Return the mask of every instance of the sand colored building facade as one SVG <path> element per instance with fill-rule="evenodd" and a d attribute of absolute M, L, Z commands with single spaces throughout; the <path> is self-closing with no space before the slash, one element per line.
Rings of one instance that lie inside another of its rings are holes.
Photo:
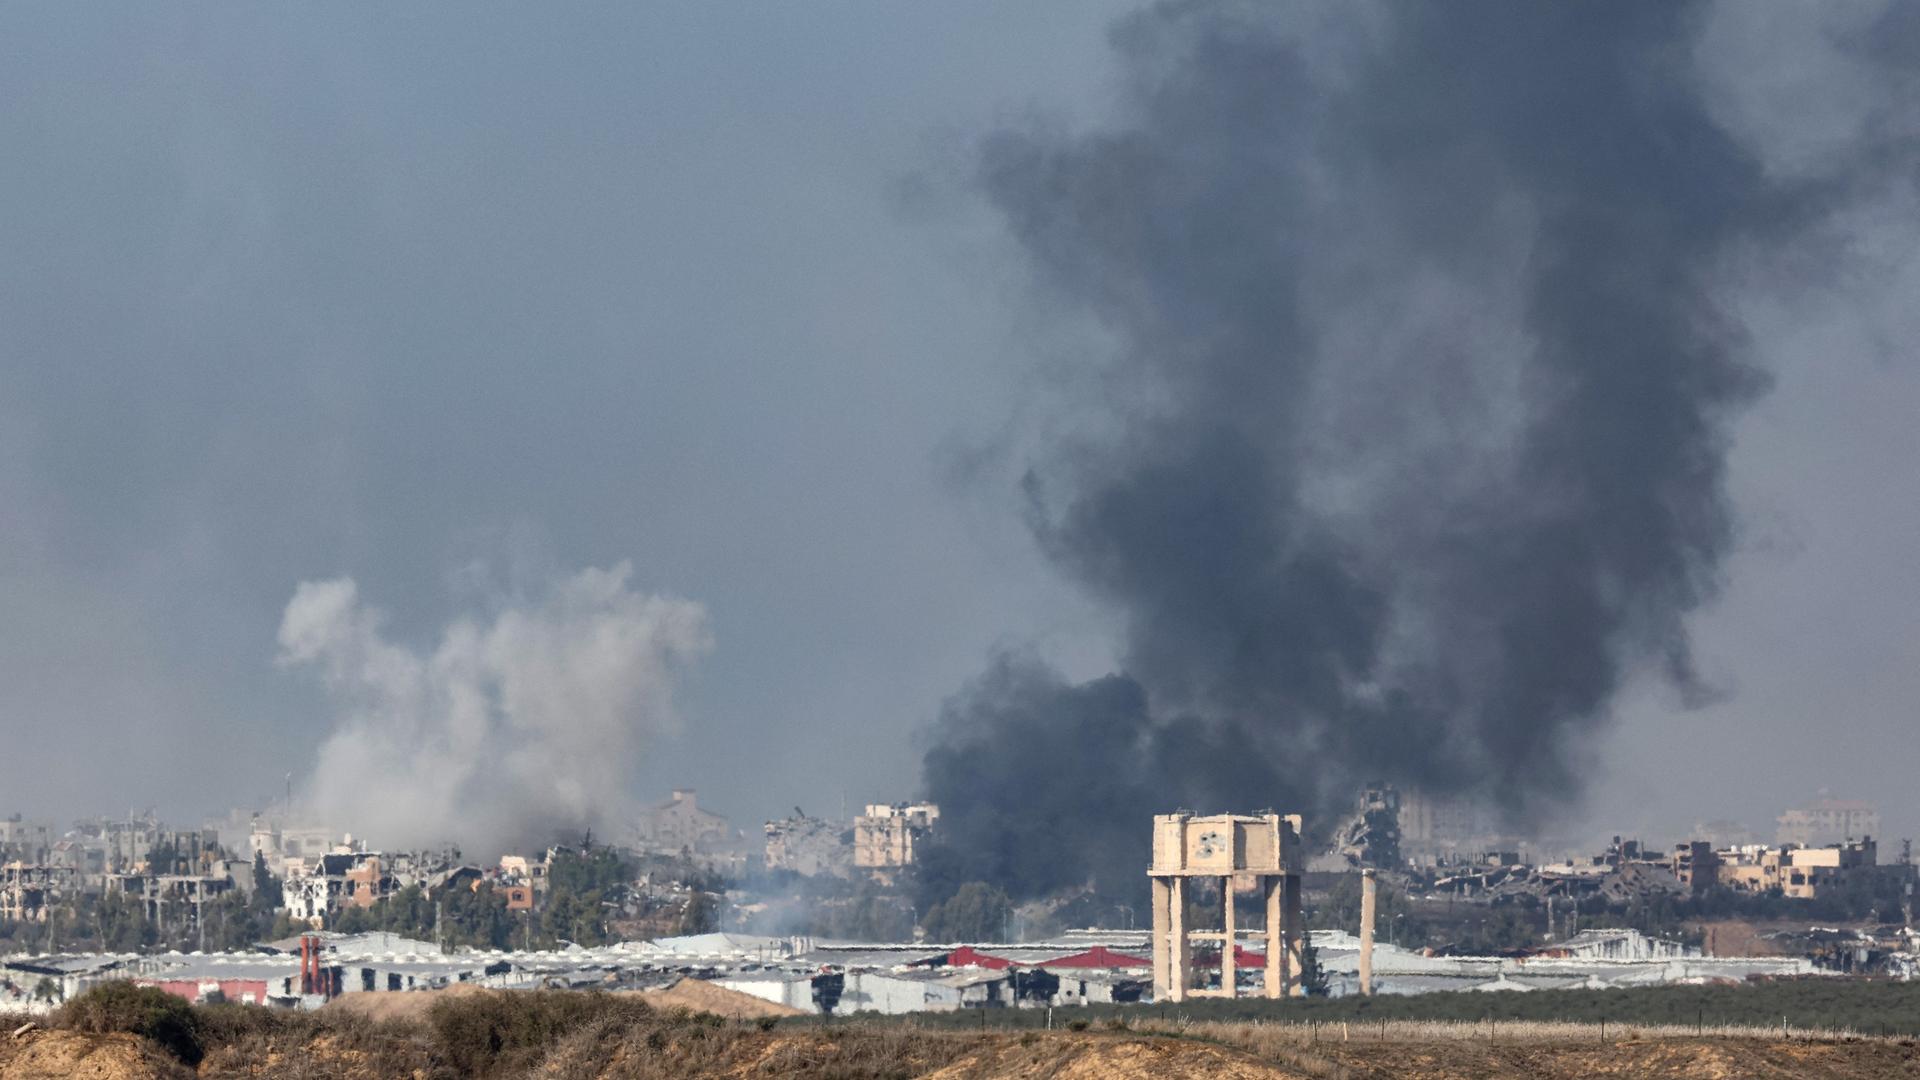
<path fill-rule="evenodd" d="M 913 865 L 917 846 L 935 828 L 940 812 L 938 806 L 928 803 L 870 804 L 854 822 L 854 865 L 859 868 L 884 871 Z"/>

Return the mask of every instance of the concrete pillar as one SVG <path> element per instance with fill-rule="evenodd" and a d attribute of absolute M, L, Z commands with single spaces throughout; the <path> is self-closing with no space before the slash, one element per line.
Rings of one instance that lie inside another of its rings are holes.
<path fill-rule="evenodd" d="M 1155 1000 L 1167 1000 L 1171 983 L 1170 976 L 1172 952 L 1170 906 L 1171 887 L 1167 878 L 1150 878 L 1152 905 L 1153 948 L 1153 984 Z"/>
<path fill-rule="evenodd" d="M 1265 946 L 1264 993 L 1267 998 L 1276 999 L 1283 996 L 1286 977 L 1285 947 L 1283 927 L 1281 878 L 1264 876 L 1260 879 L 1265 915 Z"/>
<path fill-rule="evenodd" d="M 1362 871 L 1361 919 L 1359 935 L 1360 941 L 1358 968 L 1359 989 L 1362 996 L 1372 996 L 1372 968 L 1376 915 L 1377 876 L 1372 868 Z"/>
<path fill-rule="evenodd" d="M 1234 893 L 1234 880 L 1231 874 L 1222 878 L 1223 917 L 1222 922 L 1223 935 L 1220 960 L 1221 970 L 1221 990 L 1226 997 L 1233 998 L 1237 993 L 1236 937 Z"/>
<path fill-rule="evenodd" d="M 1170 983 L 1168 999 L 1174 1002 L 1184 1001 L 1189 981 L 1189 961 L 1190 957 L 1186 923 L 1186 877 L 1174 877 L 1169 880 L 1169 897 L 1170 917 L 1169 926 L 1170 964 L 1169 975 Z"/>

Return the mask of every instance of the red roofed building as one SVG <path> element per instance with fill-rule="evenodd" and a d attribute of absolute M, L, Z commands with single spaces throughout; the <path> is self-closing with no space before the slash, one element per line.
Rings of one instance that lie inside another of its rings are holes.
<path fill-rule="evenodd" d="M 1106 969 L 1111 970 L 1134 968 L 1152 968 L 1151 959 L 1119 953 L 1102 946 L 1096 946 L 1086 951 L 1052 959 L 1037 965 L 1043 968 Z"/>
<path fill-rule="evenodd" d="M 949 966 L 969 966 L 997 970 L 1003 970 L 1013 967 L 1013 961 L 1008 959 L 979 952 L 970 946 L 961 946 L 946 955 L 945 963 Z"/>

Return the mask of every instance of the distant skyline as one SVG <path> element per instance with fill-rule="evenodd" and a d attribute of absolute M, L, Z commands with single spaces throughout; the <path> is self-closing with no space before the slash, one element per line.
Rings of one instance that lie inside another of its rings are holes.
<path fill-rule="evenodd" d="M 629 564 L 632 590 L 701 605 L 712 648 L 677 675 L 674 722 L 635 741 L 626 794 L 643 803 L 685 786 L 739 824 L 916 796 L 925 726 L 995 648 L 1031 646 L 1078 679 L 1115 668 L 1118 619 L 1049 570 L 1022 524 L 1019 447 L 1053 417 L 1063 363 L 1100 340 L 1038 317 L 1004 228 L 965 181 L 977 139 L 1009 119 L 1096 125 L 1117 100 L 1108 26 L 1140 4 L 1066 0 L 953 8 L 844 2 L 746 11 L 699 4 L 596 5 L 568 13 L 483 4 L 450 17 L 364 5 L 219 13 L 62 4 L 0 13 L 0 420 L 0 811 L 56 820 L 149 806 L 180 822 L 281 798 L 285 774 L 310 775 L 341 718 L 322 678 L 283 657 L 280 627 L 301 584 L 351 578 L 399 646 L 430 655 L 450 625 L 528 609 L 579 573 Z M 1731 425 L 1730 490 L 1740 527 L 1720 598 L 1689 621 L 1710 702 L 1691 709 L 1653 679 L 1635 679 L 1583 766 L 1596 780 L 1565 834 L 1669 840 L 1692 822 L 1731 818 L 1770 836 L 1775 815 L 1825 792 L 1877 803 L 1890 841 L 1920 832 L 1912 746 L 1920 694 L 1920 208 L 1911 182 L 1873 190 L 1789 264 L 1733 266 L 1719 288 L 1774 385 Z M 1920 130 L 1920 20 L 1880 23 L 1885 3 L 1762 8 L 1714 6 L 1693 62 L 1728 129 L 1777 175 L 1804 173 L 1860 130 Z M 1333 6 L 1301 5 L 1302 35 L 1336 49 Z"/>

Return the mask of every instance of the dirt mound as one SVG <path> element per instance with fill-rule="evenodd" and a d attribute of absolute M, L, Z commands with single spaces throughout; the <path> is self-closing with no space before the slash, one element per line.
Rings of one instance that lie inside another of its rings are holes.
<path fill-rule="evenodd" d="M 1171 1076 L 1205 1078 L 1209 1080 L 1301 1080 L 1305 1074 L 1289 1071 L 1234 1049 L 1191 1040 L 1145 1037 L 1116 1038 L 1051 1035 L 1046 1037 L 1001 1039 L 925 1076 L 927 1080 L 979 1080 L 983 1078 L 1059 1078 L 1063 1080 L 1158 1080 Z"/>
<path fill-rule="evenodd" d="M 643 992 L 644 1001 L 662 1007 L 682 1007 L 692 1011 L 709 1013 L 730 1019 L 748 1019 L 805 1015 L 802 1010 L 696 979 L 682 978 L 666 989 Z"/>
<path fill-rule="evenodd" d="M 49 1080 L 71 1078 L 94 1080 L 190 1080 L 195 1074 L 152 1043 L 130 1034 L 85 1034 L 76 1032 L 35 1030 L 15 1041 L 0 1033 L 0 1076 L 8 1080 Z"/>
<path fill-rule="evenodd" d="M 421 1021 L 435 1002 L 449 998 L 496 992 L 470 984 L 456 983 L 443 989 L 378 992 L 358 992 L 343 995 L 327 1003 L 322 1011 L 351 1014 L 375 1021 Z"/>

